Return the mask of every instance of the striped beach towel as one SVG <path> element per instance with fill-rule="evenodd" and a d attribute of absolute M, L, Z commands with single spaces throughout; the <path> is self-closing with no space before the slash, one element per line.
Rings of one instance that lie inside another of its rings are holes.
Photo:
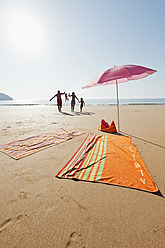
<path fill-rule="evenodd" d="M 99 182 L 122 186 L 143 190 L 151 192 L 157 192 L 158 189 L 146 167 L 138 151 L 134 145 L 130 142 L 130 137 L 111 135 L 101 135 L 89 134 L 86 138 L 82 144 L 73 156 L 61 170 L 57 173 L 56 177 L 61 178 L 82 180 L 94 182 Z"/>
<path fill-rule="evenodd" d="M 60 143 L 73 138 L 74 137 L 83 134 L 83 132 L 65 130 L 61 128 L 61 129 L 56 130 L 53 132 L 43 134 L 31 137 L 25 139 L 19 140 L 9 143 L 0 145 L 0 151 L 1 151 L 15 159 L 19 159 L 26 156 L 34 153 L 44 149 Z"/>

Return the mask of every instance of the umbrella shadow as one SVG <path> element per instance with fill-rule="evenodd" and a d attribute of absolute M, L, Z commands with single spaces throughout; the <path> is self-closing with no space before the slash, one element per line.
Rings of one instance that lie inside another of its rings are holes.
<path fill-rule="evenodd" d="M 136 136 L 131 134 L 130 134 L 120 131 L 121 132 L 116 134 L 121 135 L 126 136 L 124 135 L 130 136 L 134 138 L 138 139 L 147 143 L 154 145 L 158 147 L 163 148 L 165 149 L 165 146 L 163 146 L 153 142 L 147 140 Z"/>
<path fill-rule="evenodd" d="M 99 130 L 99 131 L 107 134 L 110 135 L 124 136 L 127 136 L 123 134 L 118 132 L 113 133 L 109 133 L 105 131 Z"/>

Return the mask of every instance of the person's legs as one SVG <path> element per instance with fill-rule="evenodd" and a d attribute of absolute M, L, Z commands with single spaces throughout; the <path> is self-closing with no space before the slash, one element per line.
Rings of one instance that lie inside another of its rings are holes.
<path fill-rule="evenodd" d="M 82 112 L 83 104 L 80 104 L 80 112 Z"/>
<path fill-rule="evenodd" d="M 61 103 L 59 107 L 60 110 L 59 110 L 61 113 L 62 105 L 62 100 Z"/>
<path fill-rule="evenodd" d="M 75 101 L 73 104 L 73 113 L 74 111 L 75 105 Z"/>
<path fill-rule="evenodd" d="M 74 112 L 74 108 L 75 102 L 73 100 L 71 103 L 71 111 Z"/>
<path fill-rule="evenodd" d="M 58 106 L 58 111 L 61 112 L 61 106 Z"/>
<path fill-rule="evenodd" d="M 61 113 L 62 104 L 62 100 L 58 100 L 57 103 L 59 113 L 60 111 Z"/>
<path fill-rule="evenodd" d="M 73 101 L 71 103 L 71 110 L 74 112 L 75 103 L 77 102 Z"/>

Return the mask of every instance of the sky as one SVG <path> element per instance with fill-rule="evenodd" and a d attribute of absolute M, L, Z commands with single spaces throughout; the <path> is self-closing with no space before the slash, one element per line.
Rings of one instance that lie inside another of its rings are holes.
<path fill-rule="evenodd" d="M 159 0 L 82 0 L 5 0 L 0 2 L 0 92 L 8 95 L 17 100 L 34 99 L 50 99 L 59 90 L 62 92 L 75 92 L 77 96 L 85 99 L 116 98 L 116 90 L 114 85 L 104 86 L 87 89 L 80 88 L 87 84 L 93 77 L 111 67 L 119 65 L 131 64 L 140 65 L 157 70 L 157 72 L 147 78 L 134 81 L 130 81 L 119 85 L 119 98 L 165 98 L 165 30 L 164 26 L 165 22 L 165 0 Z"/>

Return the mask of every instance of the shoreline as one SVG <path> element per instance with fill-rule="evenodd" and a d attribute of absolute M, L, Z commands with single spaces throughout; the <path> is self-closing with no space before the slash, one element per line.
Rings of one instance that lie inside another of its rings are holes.
<path fill-rule="evenodd" d="M 116 106 L 85 106 L 82 113 L 79 112 L 79 106 L 75 106 L 75 113 L 70 112 L 70 106 L 63 106 L 62 113 L 57 112 L 57 106 L 36 105 L 38 106 L 11 106 L 0 106 L 0 144 L 6 143 L 26 138 L 43 133 L 50 132 L 62 127 L 67 130 L 85 131 L 84 134 L 62 143 L 43 150 L 16 161 L 0 151 L 0 201 L 1 205 L 0 212 L 0 243 L 2 247 L 12 248 L 17 247 L 21 248 L 42 247 L 56 248 L 67 247 L 93 248 L 98 247 L 113 247 L 117 248 L 130 247 L 140 248 L 145 247 L 154 247 L 163 248 L 165 240 L 165 218 L 164 213 L 165 203 L 163 197 L 150 193 L 138 190 L 99 183 L 59 179 L 55 176 L 74 154 L 85 138 L 88 133 L 107 134 L 97 130 L 103 117 L 109 123 L 114 120 L 117 127 L 117 113 Z M 164 164 L 165 134 L 164 130 L 165 122 L 165 105 L 130 105 L 128 106 L 120 106 L 120 118 L 121 134 L 131 136 L 131 140 L 138 150 L 147 168 L 163 196 L 165 196 L 165 179 Z"/>
<path fill-rule="evenodd" d="M 49 107 L 57 106 L 56 102 L 55 104 L 4 104 L 0 105 L 0 107 L 18 107 L 25 106 L 23 107 L 30 106 L 51 106 Z M 165 104 L 165 103 L 159 104 L 161 103 L 130 103 L 126 104 L 119 104 L 119 106 L 164 106 Z M 91 106 L 95 107 L 100 106 L 118 106 L 115 104 L 100 104 L 94 105 L 90 104 L 86 104 L 86 106 Z M 69 106 L 69 104 L 67 105 L 63 104 L 63 106 Z M 79 106 L 79 104 L 77 104 L 74 106 Z"/>
<path fill-rule="evenodd" d="M 120 106 L 135 105 L 165 105 L 165 98 L 120 98 L 119 101 Z M 0 101 L 0 106 L 56 106 L 56 100 L 52 102 L 51 102 L 47 100 L 37 100 L 33 99 L 35 100 L 23 100 L 5 101 Z M 84 99 L 86 106 L 115 106 L 116 104 L 116 100 L 115 98 L 113 99 Z M 70 102 L 65 102 L 63 99 L 63 106 L 69 106 L 70 104 Z M 80 105 L 76 102 L 77 104 L 75 105 Z"/>

